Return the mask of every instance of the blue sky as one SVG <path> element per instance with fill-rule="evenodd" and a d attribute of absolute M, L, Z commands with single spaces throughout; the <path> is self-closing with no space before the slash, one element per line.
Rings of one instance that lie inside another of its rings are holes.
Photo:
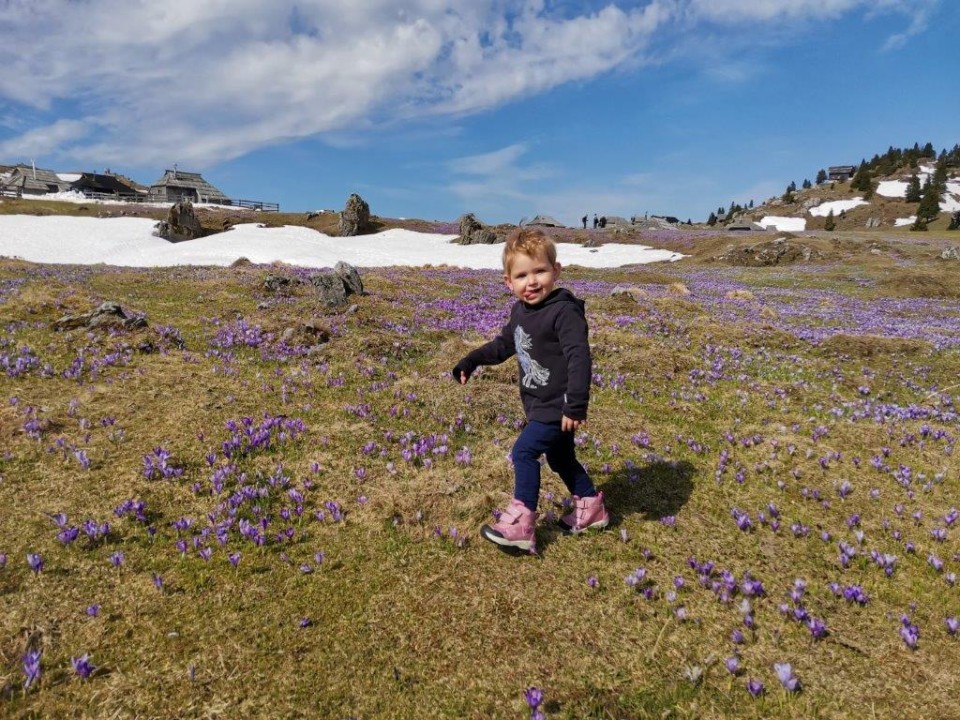
<path fill-rule="evenodd" d="M 468 210 L 490 224 L 545 213 L 571 224 L 584 214 L 668 214 L 700 221 L 720 205 L 765 199 L 833 164 L 852 164 L 893 147 L 932 142 L 938 150 L 960 142 L 960 3 L 950 0 L 646 0 L 603 3 L 537 0 L 206 0 L 122 0 L 0 0 L 0 163 L 28 162 L 61 171 L 113 169 L 149 185 L 169 167 L 199 172 L 231 197 L 279 202 L 285 212 L 341 208 L 350 192 L 359 192 L 379 216 L 453 220 Z"/>

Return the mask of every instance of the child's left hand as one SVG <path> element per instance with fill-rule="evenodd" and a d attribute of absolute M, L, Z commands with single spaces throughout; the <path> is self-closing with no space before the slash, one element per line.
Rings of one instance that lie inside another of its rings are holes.
<path fill-rule="evenodd" d="M 587 421 L 583 420 L 575 420 L 564 415 L 562 418 L 561 429 L 565 432 L 569 431 L 573 431 L 581 427 Z"/>

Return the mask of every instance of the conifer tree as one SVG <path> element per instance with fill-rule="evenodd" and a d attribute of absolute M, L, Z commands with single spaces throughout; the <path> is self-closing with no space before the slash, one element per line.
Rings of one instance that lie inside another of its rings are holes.
<path fill-rule="evenodd" d="M 905 195 L 905 200 L 908 202 L 920 202 L 922 195 L 921 187 L 918 175 L 914 173 L 909 180 Z"/>
<path fill-rule="evenodd" d="M 827 181 L 828 177 L 827 173 L 824 169 L 820 169 L 817 174 L 816 179 L 816 185 L 820 185 Z"/>
<path fill-rule="evenodd" d="M 937 185 L 928 178 L 923 189 L 923 195 L 917 210 L 917 222 L 924 221 L 924 224 L 935 219 L 938 215 L 940 211 L 939 203 L 940 201 L 940 193 L 938 190 Z"/>
<path fill-rule="evenodd" d="M 833 209 L 831 208 L 826 218 L 825 225 L 825 231 L 831 231 L 835 230 L 836 226 L 835 218 Z"/>
<path fill-rule="evenodd" d="M 717 215 L 713 212 L 711 212 L 710 215 L 707 220 L 707 225 L 711 226 L 715 226 L 718 220 Z"/>
<path fill-rule="evenodd" d="M 804 179 L 802 186 L 803 189 L 810 189 L 812 186 L 811 180 L 810 182 L 809 179 Z"/>
<path fill-rule="evenodd" d="M 869 173 L 867 166 L 866 161 L 862 160 L 857 170 L 851 180 L 851 189 L 862 189 L 861 187 L 863 180 Z"/>

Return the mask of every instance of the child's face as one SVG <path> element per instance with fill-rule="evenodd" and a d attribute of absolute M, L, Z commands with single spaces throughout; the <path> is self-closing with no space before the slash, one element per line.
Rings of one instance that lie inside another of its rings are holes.
<path fill-rule="evenodd" d="M 546 257 L 539 257 L 535 258 L 524 254 L 517 254 L 512 260 L 509 272 L 504 274 L 504 280 L 507 287 L 517 298 L 529 304 L 534 305 L 543 301 L 553 290 L 560 273 L 561 267 L 559 263 L 550 264 Z"/>

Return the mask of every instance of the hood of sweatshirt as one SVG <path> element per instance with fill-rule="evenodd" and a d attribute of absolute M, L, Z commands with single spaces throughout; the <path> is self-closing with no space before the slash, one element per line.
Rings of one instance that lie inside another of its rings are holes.
<path fill-rule="evenodd" d="M 573 295 L 570 291 L 565 288 L 556 288 L 540 303 L 533 305 L 522 302 L 523 309 L 528 312 L 536 312 L 543 308 L 560 303 L 567 302 L 575 303 L 582 312 L 585 307 L 585 302 Z"/>

